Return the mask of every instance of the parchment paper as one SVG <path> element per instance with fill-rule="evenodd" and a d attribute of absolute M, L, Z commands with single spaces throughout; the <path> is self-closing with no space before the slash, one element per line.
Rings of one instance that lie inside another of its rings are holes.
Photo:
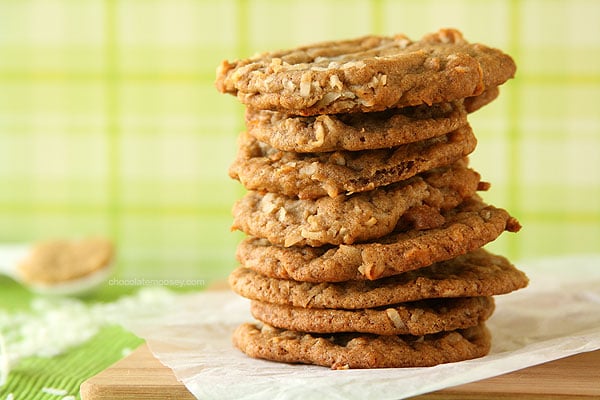
<path fill-rule="evenodd" d="M 333 371 L 322 367 L 287 364 L 251 359 L 232 347 L 230 334 L 239 323 L 252 320 L 249 310 L 249 302 L 230 292 L 207 292 L 183 296 L 168 315 L 130 322 L 127 327 L 137 334 L 146 339 L 152 352 L 164 364 L 172 369 L 177 377 L 199 399 L 285 399 L 289 398 L 350 399 L 400 399 L 501 374 L 567 356 L 600 348 L 600 255 L 550 259 L 519 263 L 519 267 L 529 275 L 531 282 L 528 288 L 506 295 L 496 297 L 496 311 L 487 324 L 493 335 L 493 346 L 489 355 L 479 359 L 427 368 L 358 370 Z"/>

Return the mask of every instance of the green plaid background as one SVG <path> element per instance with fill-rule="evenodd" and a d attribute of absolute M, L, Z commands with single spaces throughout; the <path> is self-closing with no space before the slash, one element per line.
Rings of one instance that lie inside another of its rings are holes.
<path fill-rule="evenodd" d="M 213 85 L 215 69 L 222 59 L 244 58 L 256 52 L 372 33 L 389 34 L 403 31 L 414 38 L 446 26 L 458 27 L 468 39 L 502 48 L 517 60 L 518 76 L 503 87 L 499 99 L 470 117 L 479 142 L 471 162 L 493 186 L 485 196 L 493 204 L 509 209 L 525 226 L 519 235 L 506 234 L 490 247 L 515 259 L 573 252 L 600 251 L 600 2 L 592 0 L 539 1 L 402 1 L 300 0 L 296 1 L 108 0 L 7 0 L 0 2 L 0 241 L 7 242 L 99 234 L 110 236 L 118 243 L 121 277 L 223 279 L 235 265 L 234 250 L 241 235 L 229 233 L 231 204 L 242 194 L 241 186 L 227 177 L 227 169 L 234 156 L 236 135 L 243 129 L 243 108 L 234 98 L 218 94 Z"/>

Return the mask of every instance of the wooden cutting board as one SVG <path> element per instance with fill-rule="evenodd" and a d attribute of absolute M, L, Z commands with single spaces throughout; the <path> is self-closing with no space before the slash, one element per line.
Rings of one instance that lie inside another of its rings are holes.
<path fill-rule="evenodd" d="M 505 399 L 547 400 L 600 399 L 600 350 L 592 352 L 584 353 L 484 380 L 442 390 L 414 398 L 421 400 L 459 399 Z M 161 364 L 151 353 L 146 345 L 142 345 L 130 355 L 82 384 L 81 389 L 81 400 L 149 400 L 153 399 L 176 400 L 195 399 L 175 377 L 170 369 Z"/>

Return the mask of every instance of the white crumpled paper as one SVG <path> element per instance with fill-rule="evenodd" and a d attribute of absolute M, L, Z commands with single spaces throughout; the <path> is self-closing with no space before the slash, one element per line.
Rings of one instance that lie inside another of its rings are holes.
<path fill-rule="evenodd" d="M 582 352 L 600 349 L 600 256 L 592 256 L 542 260 L 518 264 L 531 278 L 529 288 L 496 298 L 496 311 L 487 324 L 494 338 L 491 353 L 484 358 L 426 368 L 351 370 L 334 371 L 323 367 L 284 364 L 248 358 L 231 345 L 231 333 L 238 324 L 252 320 L 249 310 L 249 302 L 230 292 L 208 292 L 184 296 L 178 302 L 172 313 L 149 320 L 132 321 L 127 327 L 147 340 L 154 355 L 164 364 L 172 369 L 177 377 L 199 399 L 274 399 L 297 398 L 360 399 L 370 398 L 387 399 L 399 399 L 494 376 Z"/>

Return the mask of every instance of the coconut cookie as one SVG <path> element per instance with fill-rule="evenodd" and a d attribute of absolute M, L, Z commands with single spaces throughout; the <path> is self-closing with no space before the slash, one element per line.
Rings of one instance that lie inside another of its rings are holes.
<path fill-rule="evenodd" d="M 249 190 L 272 192 L 306 199 L 327 196 L 334 197 L 340 194 L 347 194 L 366 191 L 407 179 L 421 172 L 442 166 L 449 165 L 466 156 L 475 149 L 476 140 L 469 125 L 465 125 L 457 130 L 445 135 L 388 149 L 382 149 L 357 152 L 310 153 L 282 152 L 245 134 L 240 135 L 238 155 L 231 166 L 229 173 L 232 178 L 237 179 Z"/>
<path fill-rule="evenodd" d="M 491 345 L 491 335 L 483 324 L 466 329 L 421 336 L 403 335 L 375 335 L 356 333 L 347 333 L 319 335 L 279 329 L 266 325 L 259 326 L 246 323 L 237 328 L 233 335 L 233 344 L 251 357 L 282 362 L 312 364 L 329 367 L 333 369 L 378 368 L 424 367 L 482 357 L 489 352 Z"/>
<path fill-rule="evenodd" d="M 498 86 L 514 76 L 516 66 L 512 58 L 499 50 L 482 45 L 467 42 L 459 31 L 452 29 L 443 29 L 438 32 L 426 35 L 420 41 L 413 41 L 403 35 L 390 37 L 370 36 L 349 40 L 325 42 L 289 50 L 264 53 L 248 59 L 231 62 L 223 61 L 217 72 L 216 86 L 219 91 L 237 96 L 242 103 L 257 109 L 265 109 L 300 115 L 307 115 L 381 111 L 385 109 L 446 102 L 479 95 L 489 88 Z"/>
<path fill-rule="evenodd" d="M 421 335 L 466 328 L 478 325 L 488 319 L 494 310 L 494 301 L 492 297 L 471 297 L 467 298 L 443 299 L 426 300 L 372 309 L 352 310 L 304 308 L 281 305 L 259 301 L 251 301 L 251 312 L 255 318 L 265 323 L 278 328 L 297 331 L 320 333 L 360 332 L 382 335 Z"/>
<path fill-rule="evenodd" d="M 454 131 L 467 123 L 467 113 L 461 101 L 456 102 L 391 109 L 379 112 L 360 113 L 329 114 L 306 117 L 291 115 L 278 112 L 248 108 L 246 112 L 246 125 L 248 134 L 263 142 L 283 151 L 308 152 L 324 152 L 344 150 L 352 151 L 367 150 L 392 147 L 427 139 Z"/>
<path fill-rule="evenodd" d="M 18 264 L 18 271 L 22 278 L 28 282 L 46 285 L 66 282 L 87 276 L 103 268 L 107 268 L 112 261 L 115 253 L 114 244 L 108 239 L 100 237 L 90 237 L 74 240 L 68 240 L 60 239 L 43 241 L 35 245 L 29 255 Z"/>
<path fill-rule="evenodd" d="M 413 301 L 436 298 L 490 296 L 508 293 L 527 286 L 528 280 L 524 273 L 515 268 L 506 258 L 489 253 L 481 248 L 473 252 L 445 261 L 390 277 L 371 281 L 351 281 L 334 283 L 326 282 L 321 283 L 301 282 L 266 277 L 246 268 L 239 267 L 229 275 L 229 283 L 233 290 L 242 296 L 254 300 L 305 308 L 328 308 L 357 309 L 372 308 Z"/>
<path fill-rule="evenodd" d="M 488 89 L 480 95 L 466 98 L 462 101 L 466 112 L 469 113 L 475 112 L 492 101 L 498 97 L 499 93 L 499 87 L 493 87 Z"/>
<path fill-rule="evenodd" d="M 317 247 L 285 247 L 273 245 L 264 239 L 248 238 L 240 243 L 237 250 L 237 259 L 246 267 L 268 277 L 310 282 L 338 282 L 350 280 L 372 280 L 397 274 L 427 266 L 435 262 L 443 261 L 474 250 L 494 240 L 504 231 L 517 231 L 521 225 L 504 210 L 490 206 L 475 198 L 466 201 L 456 208 L 444 214 L 445 222 L 438 228 L 419 231 L 412 230 L 407 232 L 389 235 L 374 242 L 348 245 Z"/>
<path fill-rule="evenodd" d="M 349 196 L 323 197 L 316 199 L 299 199 L 271 193 L 262 194 L 252 190 L 236 203 L 233 209 L 234 220 L 233 229 L 239 229 L 250 235 L 267 239 L 273 244 L 285 246 L 320 246 L 326 244 L 351 244 L 381 237 L 391 233 L 401 225 L 406 225 L 410 228 L 426 229 L 438 226 L 444 222 L 444 218 L 440 215 L 440 211 L 448 211 L 476 193 L 480 183 L 480 177 L 478 173 L 468 168 L 466 160 L 461 160 L 449 167 L 444 167 L 423 173 L 408 180 Z"/>

